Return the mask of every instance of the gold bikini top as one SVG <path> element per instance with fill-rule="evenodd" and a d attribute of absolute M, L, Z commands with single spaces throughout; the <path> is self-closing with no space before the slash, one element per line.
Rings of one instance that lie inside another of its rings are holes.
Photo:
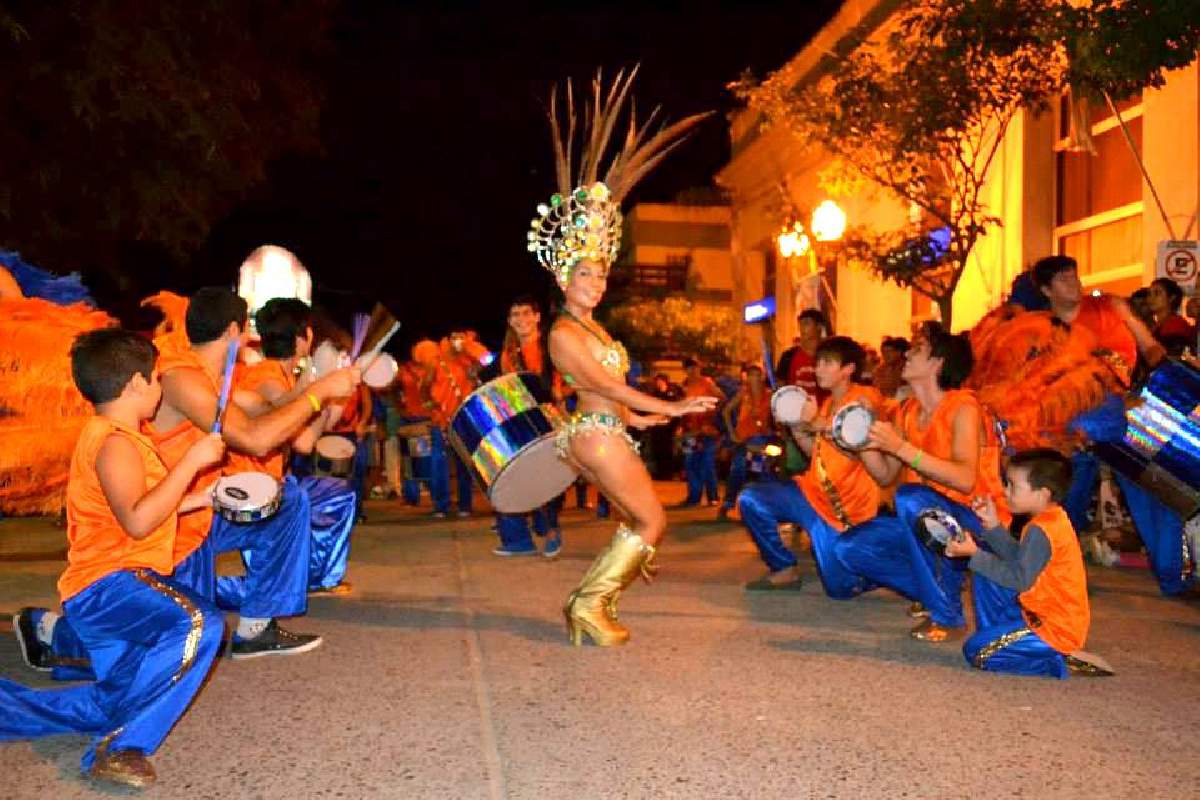
<path fill-rule="evenodd" d="M 629 370 L 629 359 L 627 351 L 621 342 L 601 336 L 598 332 L 576 317 L 564 308 L 563 314 L 577 323 L 604 345 L 605 349 L 598 360 L 602 367 L 612 376 L 623 381 Z M 564 372 L 562 377 L 568 385 L 575 386 L 576 382 L 573 377 Z"/>

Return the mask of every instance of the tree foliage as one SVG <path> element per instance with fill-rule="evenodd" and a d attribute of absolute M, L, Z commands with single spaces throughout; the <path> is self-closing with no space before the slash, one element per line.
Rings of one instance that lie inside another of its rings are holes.
<path fill-rule="evenodd" d="M 250 3 L 191 0 L 186 3 L 163 3 L 152 0 L 97 0 L 51 3 L 11 2 L 0 20 L 9 37 L 0 36 L 0 90 L 8 101 L 0 138 L 0 244 L 18 249 L 36 261 L 60 269 L 113 260 L 118 242 L 153 242 L 178 255 L 200 243 L 214 221 L 229 210 L 263 175 L 269 161 L 284 152 L 317 147 L 320 104 L 319 70 L 332 2 L 271 0 Z"/>
<path fill-rule="evenodd" d="M 735 358 L 733 350 L 739 334 L 740 321 L 736 310 L 728 307 L 695 303 L 684 297 L 668 297 L 663 299 L 648 298 L 628 301 L 607 309 L 604 322 L 611 335 L 621 340 L 638 359 L 649 359 L 667 356 L 692 356 L 708 362 L 729 363 Z"/>
<path fill-rule="evenodd" d="M 1022 108 L 1041 112 L 1060 96 L 1068 82 L 1098 94 L 1107 91 L 1119 99 L 1142 88 L 1163 84 L 1165 70 L 1187 64 L 1195 55 L 1198 32 L 1195 0 L 1099 0 L 1077 8 L 1066 0 L 912 0 L 902 5 L 875 36 L 846 42 L 839 55 L 828 56 L 812 79 L 792 63 L 760 82 L 742 81 L 734 90 L 770 124 L 784 126 L 805 141 L 820 145 L 838 162 L 921 210 L 922 222 L 902 231 L 865 232 L 851 242 L 852 250 L 883 278 L 912 288 L 934 300 L 949 325 L 952 299 L 975 243 L 998 222 L 981 197 L 990 168 L 1014 115 Z M 932 243 L 927 234 L 936 227 L 949 231 L 948 244 Z"/>

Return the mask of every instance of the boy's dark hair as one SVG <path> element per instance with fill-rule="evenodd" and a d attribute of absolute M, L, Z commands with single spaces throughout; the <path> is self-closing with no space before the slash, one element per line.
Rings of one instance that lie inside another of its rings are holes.
<path fill-rule="evenodd" d="M 191 344 L 196 345 L 203 344 L 217 340 L 223 335 L 230 324 L 236 322 L 244 329 L 247 321 L 248 313 L 246 301 L 229 289 L 222 287 L 205 287 L 193 294 L 189 300 L 185 321 L 186 333 Z"/>
<path fill-rule="evenodd" d="M 152 380 L 158 350 L 149 340 L 131 331 L 119 328 L 103 328 L 79 334 L 75 339 L 70 350 L 72 375 L 75 385 L 83 396 L 95 406 L 117 399 L 135 374 L 141 374 L 148 383 Z"/>
<path fill-rule="evenodd" d="M 818 345 L 814 357 L 817 362 L 823 359 L 835 360 L 843 366 L 849 365 L 855 367 L 851 377 L 851 381 L 857 381 L 864 370 L 866 357 L 865 349 L 857 342 L 846 336 L 834 336 L 825 339 Z"/>
<path fill-rule="evenodd" d="M 525 294 L 515 297 L 509 305 L 510 312 L 514 307 L 527 306 L 531 308 L 534 313 L 541 314 L 540 302 L 531 295 Z"/>
<path fill-rule="evenodd" d="M 910 348 L 910 345 L 907 339 L 903 337 L 885 337 L 881 343 L 881 349 L 890 347 L 902 355 L 907 353 Z"/>
<path fill-rule="evenodd" d="M 801 312 L 797 317 L 798 322 L 808 319 L 816 323 L 821 329 L 823 333 L 828 332 L 830 328 L 828 320 L 824 313 L 817 309 L 809 308 Z"/>
<path fill-rule="evenodd" d="M 1158 285 L 1167 295 L 1171 311 L 1175 313 L 1179 312 L 1183 302 L 1184 293 L 1181 287 L 1173 279 L 1166 277 L 1160 277 L 1153 280 L 1151 286 Z"/>
<path fill-rule="evenodd" d="M 930 321 L 924 324 L 923 329 L 930 344 L 930 357 L 943 359 L 943 363 L 937 375 L 937 385 L 944 390 L 960 388 L 970 375 L 974 365 L 974 357 L 969 338 L 966 334 L 950 334 L 938 323 Z"/>
<path fill-rule="evenodd" d="M 262 341 L 262 349 L 265 357 L 279 359 L 295 357 L 296 339 L 304 337 L 310 325 L 311 310 L 307 304 L 296 298 L 272 298 L 255 315 L 256 329 Z"/>
<path fill-rule="evenodd" d="M 1069 459 L 1056 450 L 1049 448 L 1037 448 L 1016 453 L 1007 463 L 1010 468 L 1019 468 L 1027 471 L 1029 485 L 1034 489 L 1049 489 L 1053 503 L 1061 503 L 1068 492 L 1072 479 L 1072 466 Z"/>
<path fill-rule="evenodd" d="M 688 357 L 683 360 L 683 367 L 685 370 L 691 368 L 695 366 L 699 366 L 699 362 L 694 358 Z"/>
<path fill-rule="evenodd" d="M 1062 272 L 1073 270 L 1077 270 L 1077 263 L 1075 259 L 1069 256 L 1061 255 L 1053 255 L 1038 260 L 1032 268 L 1033 278 L 1035 283 L 1040 290 L 1049 287 L 1055 276 Z"/>

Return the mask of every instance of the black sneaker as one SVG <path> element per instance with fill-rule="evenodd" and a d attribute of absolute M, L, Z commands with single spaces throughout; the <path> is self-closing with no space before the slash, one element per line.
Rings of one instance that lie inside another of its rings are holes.
<path fill-rule="evenodd" d="M 25 607 L 13 616 L 13 628 L 24 662 L 32 669 L 42 672 L 50 672 L 52 667 L 50 648 L 45 645 L 38 639 L 36 627 L 33 620 L 34 609 L 30 607 Z"/>
<path fill-rule="evenodd" d="M 252 658 L 271 655 L 288 655 L 306 652 L 319 647 L 323 640 L 320 635 L 295 634 L 279 627 L 276 620 L 272 619 L 259 635 L 251 639 L 239 639 L 235 636 L 231 644 L 231 658 L 235 660 Z"/>

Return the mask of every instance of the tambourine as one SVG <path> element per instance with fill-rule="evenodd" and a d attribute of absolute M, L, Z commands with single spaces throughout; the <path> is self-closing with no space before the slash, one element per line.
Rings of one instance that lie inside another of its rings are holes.
<path fill-rule="evenodd" d="M 771 407 L 772 415 L 775 421 L 783 425 L 795 425 L 802 422 L 803 410 L 808 400 L 808 394 L 802 387 L 791 385 L 779 387 L 771 396 Z"/>
<path fill-rule="evenodd" d="M 964 541 L 968 534 L 956 518 L 939 508 L 930 508 L 919 513 L 917 517 L 917 532 L 923 544 L 931 550 L 940 554 L 944 554 L 946 546 L 950 541 Z"/>
<path fill-rule="evenodd" d="M 859 403 L 849 403 L 843 407 L 834 415 L 831 426 L 831 435 L 835 442 L 841 447 L 848 450 L 856 450 L 864 448 L 869 442 L 869 434 L 871 426 L 875 420 L 875 414 L 866 406 Z"/>
<path fill-rule="evenodd" d="M 216 483 L 213 494 L 214 511 L 231 522 L 243 524 L 254 523 L 271 517 L 279 509 L 282 498 L 282 486 L 271 474 L 249 471 L 223 477 Z"/>

